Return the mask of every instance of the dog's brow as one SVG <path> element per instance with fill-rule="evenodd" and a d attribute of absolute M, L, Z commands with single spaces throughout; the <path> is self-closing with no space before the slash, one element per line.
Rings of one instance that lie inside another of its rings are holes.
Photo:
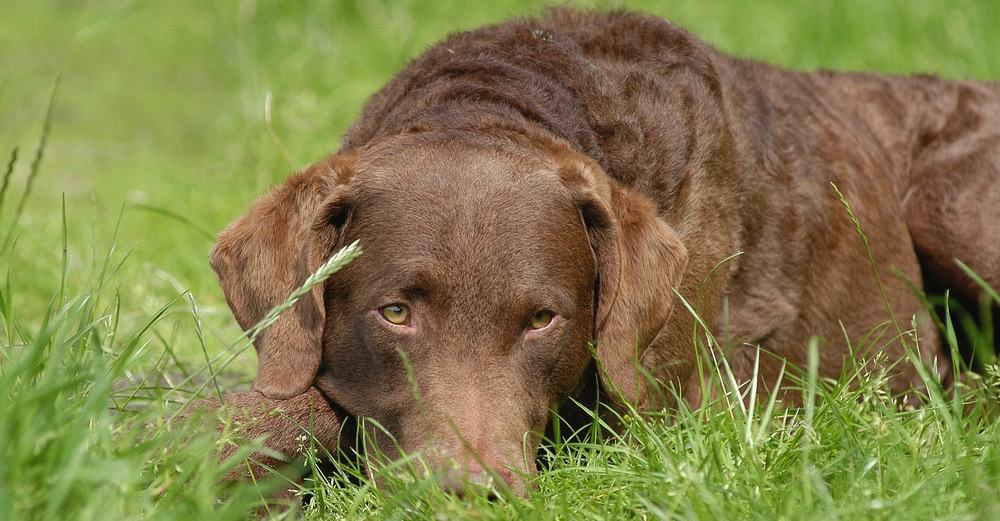
<path fill-rule="evenodd" d="M 419 267 L 403 267 L 395 269 L 389 274 L 384 276 L 381 283 L 390 287 L 395 286 L 395 290 L 408 298 L 427 298 L 431 293 L 431 289 L 437 286 L 443 278 L 439 274 L 441 270 L 426 265 Z"/>
<path fill-rule="evenodd" d="M 430 297 L 431 292 L 427 286 L 416 284 L 411 284 L 400 289 L 400 293 L 409 300 L 425 300 Z"/>

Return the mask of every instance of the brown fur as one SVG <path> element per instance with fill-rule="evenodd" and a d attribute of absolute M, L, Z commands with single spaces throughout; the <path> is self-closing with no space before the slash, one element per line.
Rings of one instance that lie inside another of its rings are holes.
<path fill-rule="evenodd" d="M 880 75 L 794 72 L 721 54 L 665 20 L 637 14 L 554 11 L 543 19 L 523 19 L 452 36 L 417 58 L 370 100 L 337 154 L 288 180 L 222 233 L 211 259 L 238 322 L 248 328 L 279 302 L 336 248 L 357 238 L 366 253 L 282 317 L 256 344 L 261 365 L 255 389 L 272 398 L 291 398 L 312 387 L 352 416 L 376 418 L 406 451 L 422 450 L 433 468 L 479 481 L 490 470 L 522 492 L 551 406 L 574 392 L 592 360 L 586 343 L 594 339 L 606 395 L 647 408 L 669 404 L 662 386 L 647 387 L 637 365 L 696 405 L 701 398 L 691 342 L 694 321 L 675 294 L 680 294 L 727 347 L 738 380 L 751 378 L 756 346 L 762 347 L 761 386 L 772 386 L 783 362 L 804 365 L 809 338 L 821 337 L 820 373 L 838 376 L 853 342 L 892 318 L 906 330 L 916 314 L 921 357 L 947 375 L 947 359 L 935 330 L 900 274 L 920 289 L 926 278 L 974 299 L 979 290 L 952 262 L 961 258 L 996 288 L 1000 279 L 1000 87 L 989 83 Z M 869 238 L 894 315 L 889 317 L 864 248 L 830 184 L 842 190 Z M 410 305 L 413 327 L 394 328 L 379 320 L 377 309 L 395 301 Z M 560 317 L 544 332 L 526 333 L 527 317 L 544 307 Z M 891 375 L 897 391 L 920 387 L 911 365 L 899 364 Z M 894 331 L 881 340 L 888 364 L 905 356 Z M 395 447 L 385 435 L 376 434 L 384 451 Z"/>
<path fill-rule="evenodd" d="M 263 442 L 266 447 L 279 453 L 281 457 L 277 458 L 273 454 L 256 451 L 250 454 L 244 464 L 237 464 L 225 477 L 229 480 L 251 479 L 258 481 L 271 477 L 276 472 L 281 473 L 289 482 L 269 498 L 270 507 L 296 503 L 297 482 L 302 478 L 301 469 L 289 465 L 308 448 L 318 446 L 318 452 L 322 457 L 327 447 L 334 451 L 340 444 L 342 416 L 329 401 L 314 388 L 309 388 L 305 392 L 289 399 L 279 400 L 268 398 L 256 391 L 229 393 L 224 396 L 224 400 L 206 399 L 195 402 L 180 416 L 182 421 L 196 419 L 214 428 L 225 429 L 224 418 L 231 419 L 230 431 L 234 436 L 233 441 L 222 446 L 219 456 L 224 460 L 231 459 L 240 448 L 240 442 Z M 268 513 L 269 506 L 263 506 L 259 513 Z M 223 416 L 216 414 L 220 408 L 225 410 Z"/>

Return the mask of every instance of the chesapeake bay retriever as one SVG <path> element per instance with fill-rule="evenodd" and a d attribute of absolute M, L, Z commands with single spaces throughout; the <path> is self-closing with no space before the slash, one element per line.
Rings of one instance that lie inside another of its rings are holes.
<path fill-rule="evenodd" d="M 792 71 L 722 54 L 664 19 L 625 12 L 597 13 L 558 9 L 539 19 L 520 19 L 451 36 L 413 61 L 369 101 L 337 153 L 290 178 L 261 199 L 222 233 L 210 258 L 236 319 L 245 328 L 257 322 L 338 248 L 358 239 L 365 253 L 287 312 L 255 342 L 260 365 L 253 392 L 231 398 L 252 410 L 281 405 L 290 421 L 266 420 L 276 450 L 293 452 L 293 431 L 313 414 L 320 415 L 321 441 L 336 452 L 336 427 L 343 418 L 372 418 L 386 429 L 375 441 L 383 451 L 419 451 L 452 491 L 497 476 L 522 493 L 553 406 L 581 393 L 596 372 L 608 401 L 652 409 L 671 405 L 671 395 L 700 403 L 692 307 L 725 347 L 738 381 L 751 379 L 757 345 L 762 349 L 759 378 L 763 387 L 773 386 L 783 363 L 805 365 L 810 337 L 820 337 L 820 374 L 837 377 L 855 341 L 892 320 L 907 331 L 915 315 L 920 357 L 947 379 L 950 361 L 936 330 L 908 283 L 948 288 L 962 298 L 975 299 L 981 290 L 953 261 L 958 257 L 996 288 L 1000 286 L 1000 84 L 935 78 Z M 886 292 L 885 303 L 862 241 L 831 185 L 844 194 L 866 234 Z M 911 363 L 892 369 L 893 387 L 900 392 L 922 385 Z M 880 340 L 886 365 L 906 356 L 893 329 Z"/>

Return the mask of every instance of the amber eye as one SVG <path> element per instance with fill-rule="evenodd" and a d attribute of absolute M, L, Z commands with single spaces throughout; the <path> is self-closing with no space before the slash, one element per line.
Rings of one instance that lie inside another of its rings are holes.
<path fill-rule="evenodd" d="M 404 324 L 407 322 L 409 315 L 409 310 L 407 306 L 402 304 L 391 304 L 380 309 L 380 313 L 384 319 L 393 324 L 400 325 Z"/>
<path fill-rule="evenodd" d="M 551 323 L 554 317 L 554 312 L 547 310 L 540 310 L 535 312 L 530 319 L 529 328 L 533 330 L 543 329 Z"/>

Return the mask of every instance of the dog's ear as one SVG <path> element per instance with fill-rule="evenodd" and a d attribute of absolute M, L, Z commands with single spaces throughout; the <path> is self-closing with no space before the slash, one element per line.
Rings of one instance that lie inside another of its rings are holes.
<path fill-rule="evenodd" d="M 211 262 L 232 312 L 242 328 L 247 330 L 264 318 L 269 311 L 282 302 L 312 274 L 333 251 L 338 242 L 339 227 L 343 226 L 349 211 L 348 186 L 353 174 L 353 156 L 334 156 L 292 176 L 253 204 L 246 214 L 236 220 L 223 231 L 210 255 Z M 286 399 L 302 393 L 312 384 L 321 360 L 323 326 L 326 313 L 323 295 L 323 284 L 319 284 L 282 315 L 254 341 L 258 357 L 258 372 L 253 388 L 270 398 Z"/>
<path fill-rule="evenodd" d="M 598 276 L 595 289 L 596 309 L 594 338 L 601 374 L 602 384 L 610 397 L 617 400 L 621 398 L 637 405 L 646 400 L 646 377 L 639 369 L 643 354 L 656 340 L 667 321 L 676 299 L 673 289 L 678 287 L 687 263 L 687 250 L 676 233 L 657 213 L 656 209 L 648 198 L 613 181 L 594 161 L 570 151 L 558 155 L 559 175 L 564 185 L 568 187 L 579 210 L 595 257 Z"/>

